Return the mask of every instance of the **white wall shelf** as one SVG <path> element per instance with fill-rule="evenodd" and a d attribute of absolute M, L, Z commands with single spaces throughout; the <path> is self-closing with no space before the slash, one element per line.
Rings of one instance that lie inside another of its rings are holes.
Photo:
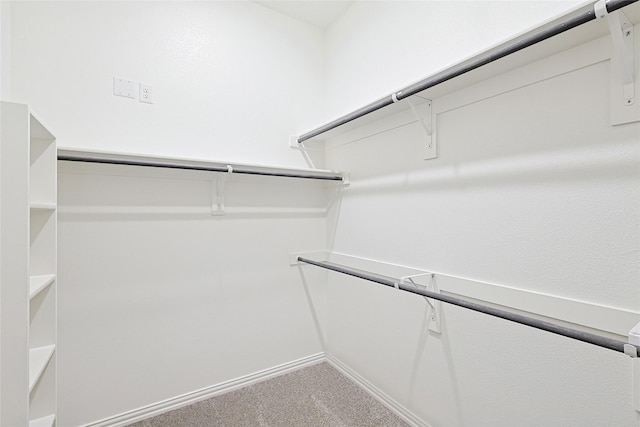
<path fill-rule="evenodd" d="M 324 124 L 301 135 L 296 139 L 300 142 L 309 141 L 325 141 L 358 129 L 365 125 L 371 124 L 412 108 L 411 104 L 418 105 L 505 73 L 525 66 L 539 60 L 588 42 L 609 35 L 609 29 L 605 19 L 595 19 L 593 4 L 588 4 L 530 30 L 426 77 L 422 80 L 349 113 Z M 635 25 L 640 21 L 640 2 L 624 5 L 621 9 Z M 569 27 L 568 23 L 578 21 L 592 15 L 591 19 L 576 27 Z M 637 121 L 639 105 L 631 106 L 627 109 L 633 110 L 633 121 Z M 548 33 L 551 38 L 540 38 Z M 542 40 L 530 44 L 533 40 Z M 556 29 L 562 32 L 555 34 Z"/>
<path fill-rule="evenodd" d="M 87 163 L 124 166 L 136 166 L 146 168 L 166 169 L 170 171 L 191 171 L 203 173 L 222 173 L 256 175 L 291 178 L 300 178 L 341 183 L 345 183 L 347 179 L 344 173 L 320 169 L 309 169 L 287 168 L 250 164 L 231 163 L 220 161 L 209 161 L 172 157 L 162 157 L 102 151 L 90 151 L 60 148 L 58 152 L 58 159 L 62 161 L 69 161 L 79 163 Z"/>
<path fill-rule="evenodd" d="M 55 418 L 54 414 L 49 416 L 44 417 L 36 419 L 35 419 L 29 422 L 29 427 L 53 427 L 55 424 Z"/>
<path fill-rule="evenodd" d="M 30 204 L 30 208 L 34 210 L 37 210 L 52 211 L 56 209 L 56 204 L 54 203 L 42 203 L 34 202 Z"/>
<path fill-rule="evenodd" d="M 53 274 L 48 275 L 30 276 L 30 299 L 32 299 L 42 291 L 52 284 L 55 280 L 56 276 Z"/>
<path fill-rule="evenodd" d="M 57 337 L 57 287 L 56 283 L 57 257 L 57 150 L 55 138 L 26 105 L 2 102 L 2 152 L 0 172 L 0 206 L 2 210 L 0 226 L 0 253 L 2 264 L 0 287 L 0 356 L 2 360 L 0 367 L 0 425 L 15 426 L 51 426 L 55 424 L 56 408 L 56 360 L 55 353 Z"/>
<path fill-rule="evenodd" d="M 52 357 L 55 350 L 55 345 L 49 346 L 30 349 L 29 352 L 29 392 L 31 392 L 36 384 L 43 374 Z"/>

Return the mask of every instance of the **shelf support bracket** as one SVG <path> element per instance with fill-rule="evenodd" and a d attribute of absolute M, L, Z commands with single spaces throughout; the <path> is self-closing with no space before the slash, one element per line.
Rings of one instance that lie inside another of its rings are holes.
<path fill-rule="evenodd" d="M 217 179 L 216 184 L 212 181 L 212 208 L 211 214 L 215 216 L 220 216 L 225 214 L 225 185 L 227 177 L 233 173 L 233 168 L 231 165 L 227 165 L 227 173 L 222 172 L 217 175 Z"/>
<path fill-rule="evenodd" d="M 594 4 L 595 13 L 598 19 L 607 19 L 612 41 L 611 68 L 611 104 L 612 109 L 611 120 L 613 125 L 628 123 L 640 120 L 640 111 L 636 101 L 634 33 L 634 27 L 632 22 L 622 10 L 609 13 L 606 8 L 606 0 L 600 0 Z"/>
<path fill-rule="evenodd" d="M 424 159 L 427 160 L 432 159 L 437 157 L 436 144 L 435 138 L 433 136 L 432 104 L 432 100 L 423 98 L 426 102 L 417 106 L 414 103 L 410 98 L 406 98 L 408 103 L 417 120 L 421 125 L 424 131 Z M 395 93 L 393 99 L 396 100 Z"/>
<path fill-rule="evenodd" d="M 429 318 L 428 323 L 428 330 L 439 334 L 442 332 L 441 325 L 441 302 L 432 298 L 424 297 L 425 301 L 428 303 L 430 310 L 428 314 Z M 429 276 L 429 281 L 427 285 L 423 285 L 427 290 L 435 293 L 439 292 L 436 285 L 435 274 L 433 273 L 422 273 L 413 275 L 400 277 L 400 284 L 405 284 L 406 281 L 410 282 L 416 288 L 420 287 L 413 279 L 417 277 Z"/>
<path fill-rule="evenodd" d="M 637 346 L 640 346 L 640 323 L 638 323 L 629 331 L 628 338 L 629 345 L 625 345 L 625 354 L 629 355 L 632 359 L 632 400 L 635 411 L 640 412 L 640 359 L 637 354 Z"/>

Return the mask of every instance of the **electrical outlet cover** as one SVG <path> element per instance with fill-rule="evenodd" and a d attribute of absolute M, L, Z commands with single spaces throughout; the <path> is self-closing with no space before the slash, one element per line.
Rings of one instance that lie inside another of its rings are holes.
<path fill-rule="evenodd" d="M 153 104 L 153 93 L 152 86 L 143 84 L 141 82 L 140 86 L 139 95 L 139 101 L 144 103 Z"/>

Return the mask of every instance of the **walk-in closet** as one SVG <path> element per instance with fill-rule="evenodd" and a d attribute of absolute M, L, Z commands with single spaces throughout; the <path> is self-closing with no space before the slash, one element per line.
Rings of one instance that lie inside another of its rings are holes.
<path fill-rule="evenodd" d="M 578 0 L 186 1 L 53 1 L 0 1 L 0 427 L 360 426 L 491 427 L 640 426 L 640 3 L 636 0 Z"/>

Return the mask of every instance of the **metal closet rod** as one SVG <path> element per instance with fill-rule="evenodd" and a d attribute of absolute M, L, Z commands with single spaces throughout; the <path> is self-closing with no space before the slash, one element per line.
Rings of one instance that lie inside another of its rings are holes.
<path fill-rule="evenodd" d="M 542 29 L 523 38 L 515 40 L 503 46 L 480 55 L 469 61 L 436 74 L 418 82 L 390 95 L 376 101 L 298 137 L 298 144 L 303 142 L 375 111 L 416 94 L 495 61 L 588 22 L 596 19 L 596 16 L 593 3 L 576 14 L 550 27 Z M 609 0 L 606 4 L 606 9 L 610 13 L 634 3 L 639 0 Z"/>
<path fill-rule="evenodd" d="M 337 272 L 395 288 L 397 286 L 400 290 L 420 295 L 454 305 L 535 328 L 619 352 L 627 354 L 630 348 L 638 356 L 640 347 L 621 341 L 595 334 L 565 327 L 526 316 L 487 306 L 462 299 L 434 292 L 408 285 L 377 275 L 354 270 L 326 262 L 321 262 L 308 259 L 298 256 L 297 261 Z"/>
<path fill-rule="evenodd" d="M 136 160 L 112 159 L 108 158 L 66 155 L 58 154 L 58 160 L 65 161 L 122 165 L 147 167 L 204 171 L 232 173 L 255 175 L 322 180 L 331 181 L 343 181 L 343 177 L 339 175 L 333 175 L 305 173 L 281 172 L 249 169 L 241 166 L 237 167 L 232 165 L 224 166 L 209 166 L 190 164 Z"/>

